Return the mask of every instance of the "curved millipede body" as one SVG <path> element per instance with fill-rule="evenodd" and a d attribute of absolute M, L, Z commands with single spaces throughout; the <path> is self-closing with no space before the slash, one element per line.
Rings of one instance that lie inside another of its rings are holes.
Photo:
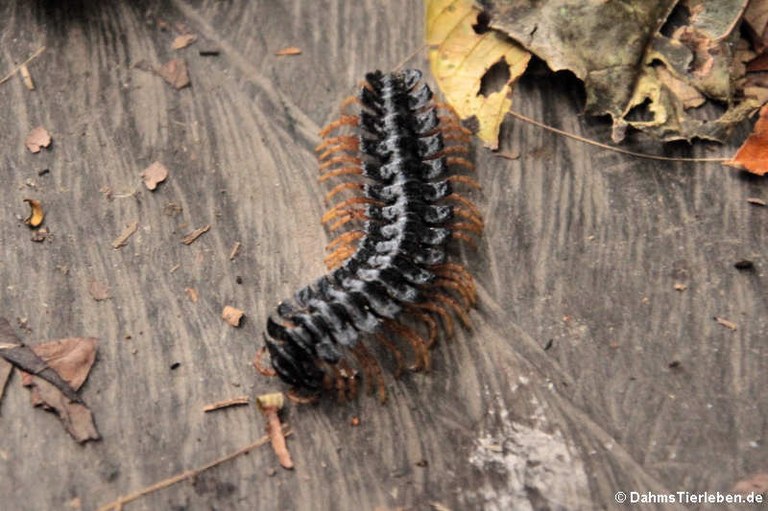
<path fill-rule="evenodd" d="M 454 190 L 460 186 L 479 188 L 475 180 L 465 174 L 474 170 L 469 158 L 469 132 L 461 126 L 451 109 L 434 104 L 430 88 L 421 81 L 421 73 L 414 69 L 396 73 L 369 72 L 358 96 L 344 102 L 343 108 L 357 106 L 357 115 L 343 115 L 321 131 L 324 140 L 317 148 L 320 165 L 320 180 L 334 184 L 325 199 L 336 201 L 321 220 L 337 237 L 327 245 L 329 273 L 297 291 L 292 299 L 282 302 L 267 323 L 266 344 L 275 373 L 286 383 L 309 392 L 335 387 L 342 394 L 356 390 L 355 375 L 360 368 L 371 390 L 375 382 L 382 400 L 387 396 L 376 352 L 389 352 L 400 372 L 404 359 L 401 349 L 408 346 L 415 360 L 411 368 L 429 367 L 428 351 L 441 329 L 453 333 L 455 316 L 465 324 L 476 297 L 473 279 L 462 265 L 448 261 L 451 239 L 472 243 L 483 230 L 482 216 L 472 202 Z"/>

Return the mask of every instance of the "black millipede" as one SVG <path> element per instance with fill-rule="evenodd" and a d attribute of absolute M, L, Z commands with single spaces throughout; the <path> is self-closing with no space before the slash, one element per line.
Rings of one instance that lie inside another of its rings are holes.
<path fill-rule="evenodd" d="M 456 317 L 468 327 L 468 314 L 477 299 L 473 278 L 463 265 L 449 260 L 453 242 L 465 242 L 474 246 L 483 229 L 483 218 L 477 207 L 456 189 L 480 187 L 468 174 L 475 170 L 470 158 L 470 131 L 463 127 L 450 107 L 433 102 L 431 90 L 418 70 L 410 69 L 395 73 L 368 72 L 358 94 L 342 102 L 342 115 L 319 132 L 323 140 L 317 147 L 320 181 L 333 184 L 325 200 L 335 202 L 322 217 L 322 222 L 335 237 L 326 247 L 328 273 L 296 292 L 292 298 L 281 302 L 267 321 L 264 337 L 274 373 L 297 390 L 317 394 L 326 389 L 336 389 L 341 397 L 355 393 L 360 372 L 369 390 L 377 389 L 380 400 L 386 400 L 386 387 L 379 359 L 381 353 L 388 352 L 394 360 L 396 377 L 406 365 L 403 348 L 408 347 L 411 353 L 410 370 L 429 369 L 429 350 L 441 331 L 452 336 Z M 352 107 L 356 113 L 344 113 Z"/>

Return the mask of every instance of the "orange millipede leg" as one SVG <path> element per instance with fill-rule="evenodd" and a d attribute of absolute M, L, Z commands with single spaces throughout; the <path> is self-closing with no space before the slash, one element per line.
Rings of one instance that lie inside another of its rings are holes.
<path fill-rule="evenodd" d="M 453 165 L 462 167 L 468 170 L 473 172 L 475 171 L 475 167 L 473 163 L 466 159 L 461 157 L 447 157 L 445 162 L 449 165 Z"/>
<path fill-rule="evenodd" d="M 462 175 L 452 175 L 447 178 L 448 181 L 453 183 L 455 182 L 464 184 L 470 187 L 478 190 L 482 188 L 480 184 L 475 180 L 468 176 Z"/>
<path fill-rule="evenodd" d="M 454 325 L 453 321 L 451 317 L 444 308 L 434 304 L 427 302 L 423 302 L 425 303 L 416 304 L 415 307 L 424 310 L 435 313 L 440 317 L 447 334 L 451 338 L 454 334 Z"/>
<path fill-rule="evenodd" d="M 359 122 L 359 117 L 350 115 L 342 115 L 340 118 L 330 123 L 322 129 L 319 133 L 320 136 L 324 138 L 330 133 L 344 126 L 356 126 Z"/>
<path fill-rule="evenodd" d="M 318 182 L 323 182 L 332 178 L 337 177 L 343 175 L 348 175 L 353 174 L 358 175 L 362 175 L 362 171 L 359 167 L 353 166 L 349 166 L 331 170 L 325 173 L 318 178 Z"/>
<path fill-rule="evenodd" d="M 350 163 L 354 165 L 358 166 L 362 164 L 362 160 L 355 156 L 347 154 L 341 154 L 326 161 L 320 165 L 319 170 L 321 173 L 326 170 L 338 163 Z"/>
<path fill-rule="evenodd" d="M 403 362 L 403 356 L 401 352 L 394 343 L 385 336 L 379 333 L 374 336 L 378 342 L 382 343 L 387 350 L 392 354 L 395 360 L 396 367 L 394 373 L 395 378 L 399 378 L 401 376 L 404 365 Z"/>
<path fill-rule="evenodd" d="M 337 185 L 333 188 L 325 195 L 324 199 L 326 203 L 330 201 L 335 195 L 342 192 L 346 190 L 363 190 L 363 184 L 356 182 L 350 182 L 352 181 L 343 183 Z"/>
<path fill-rule="evenodd" d="M 325 139 L 319 144 L 314 148 L 315 152 L 320 152 L 329 146 L 336 145 L 342 143 L 353 143 L 358 141 L 358 137 L 354 135 L 338 135 L 340 136 L 330 137 Z"/>
<path fill-rule="evenodd" d="M 452 307 L 455 312 L 459 317 L 462 322 L 466 328 L 471 328 L 471 322 L 468 316 L 465 311 L 456 300 L 451 297 L 444 294 L 434 293 L 432 297 L 439 301 Z"/>

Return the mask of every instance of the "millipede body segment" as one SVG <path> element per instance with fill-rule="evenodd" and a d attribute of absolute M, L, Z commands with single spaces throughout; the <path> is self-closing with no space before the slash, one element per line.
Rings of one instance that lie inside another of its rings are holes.
<path fill-rule="evenodd" d="M 281 303 L 267 322 L 266 346 L 275 372 L 286 383 L 311 392 L 334 387 L 341 393 L 356 391 L 355 376 L 360 369 L 370 390 L 377 386 L 382 401 L 386 395 L 378 353 L 389 352 L 398 372 L 404 367 L 403 347 L 412 353 L 412 370 L 430 366 L 428 351 L 442 329 L 449 334 L 454 330 L 454 316 L 468 323 L 468 311 L 475 303 L 475 289 L 472 277 L 462 265 L 448 261 L 451 240 L 473 243 L 483 230 L 482 216 L 472 202 L 454 190 L 458 187 L 480 187 L 468 174 L 474 169 L 469 159 L 470 133 L 461 126 L 451 109 L 434 104 L 430 88 L 421 81 L 421 72 L 412 69 L 396 73 L 369 72 L 358 96 L 344 102 L 341 117 L 322 130 L 323 141 L 317 148 L 320 165 L 320 180 L 333 184 L 325 199 L 336 201 L 321 220 L 337 237 L 328 244 L 328 273 L 295 293 L 294 297 Z M 348 107 L 355 107 L 357 114 L 343 114 Z"/>

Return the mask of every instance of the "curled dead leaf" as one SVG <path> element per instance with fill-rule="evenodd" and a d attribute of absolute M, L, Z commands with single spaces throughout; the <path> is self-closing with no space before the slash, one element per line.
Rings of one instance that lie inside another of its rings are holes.
<path fill-rule="evenodd" d="M 31 228 L 35 228 L 40 227 L 44 219 L 45 215 L 40 201 L 33 199 L 24 199 L 24 202 L 28 203 L 30 207 L 30 212 L 29 216 L 25 220 L 25 224 Z"/>
<path fill-rule="evenodd" d="M 162 163 L 155 161 L 145 169 L 142 171 L 141 176 L 146 187 L 150 190 L 155 190 L 158 184 L 164 181 L 168 176 L 168 169 Z"/>
<path fill-rule="evenodd" d="M 40 126 L 30 131 L 25 140 L 25 144 L 29 151 L 33 153 L 39 153 L 42 148 L 46 148 L 50 146 L 52 140 L 48 131 L 44 127 Z"/>
<path fill-rule="evenodd" d="M 498 149 L 498 137 L 501 124 L 511 106 L 511 95 L 514 84 L 526 69 L 531 55 L 510 39 L 495 31 L 476 31 L 474 27 L 481 13 L 472 0 L 428 0 L 427 5 L 427 42 L 430 46 L 429 57 L 432 72 L 441 90 L 450 104 L 462 119 L 476 118 L 478 125 L 478 137 L 491 149 Z M 484 83 L 493 81 L 498 83 Z"/>
<path fill-rule="evenodd" d="M 244 313 L 243 311 L 234 307 L 228 305 L 224 307 L 221 315 L 222 319 L 230 325 L 234 327 L 239 327 Z"/>

